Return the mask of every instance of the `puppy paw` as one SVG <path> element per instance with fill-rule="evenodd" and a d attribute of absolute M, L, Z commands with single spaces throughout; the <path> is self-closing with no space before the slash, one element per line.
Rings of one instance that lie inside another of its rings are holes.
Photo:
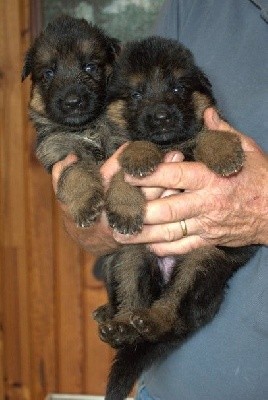
<path fill-rule="evenodd" d="M 99 336 L 101 340 L 109 344 L 114 348 L 119 348 L 124 346 L 127 344 L 133 344 L 137 342 L 139 336 L 137 332 L 131 325 L 113 320 L 103 324 L 99 324 Z"/>
<path fill-rule="evenodd" d="M 107 321 L 112 319 L 113 315 L 113 313 L 110 306 L 108 304 L 104 304 L 93 311 L 92 315 L 93 319 L 99 323 L 103 323 Z"/>
<path fill-rule="evenodd" d="M 227 177 L 231 175 L 237 174 L 242 168 L 244 164 L 245 156 L 243 150 L 239 148 L 239 145 L 238 148 L 231 154 L 226 154 L 226 160 L 222 160 L 217 162 L 218 163 L 212 163 L 208 165 L 213 171 L 222 176 L 226 176 Z"/>
<path fill-rule="evenodd" d="M 197 145 L 194 153 L 196 160 L 204 162 L 208 167 L 216 173 L 222 176 L 229 176 L 238 173 L 242 168 L 245 160 L 245 156 L 239 137 L 235 134 L 231 132 L 213 131 L 204 131 L 197 140 Z"/>
<path fill-rule="evenodd" d="M 93 197 L 88 196 L 87 200 L 84 198 L 83 204 L 76 204 L 70 205 L 70 212 L 78 226 L 83 228 L 88 227 L 91 225 L 99 218 L 104 207 L 104 201 L 102 195 L 95 194 Z"/>
<path fill-rule="evenodd" d="M 60 176 L 57 189 L 57 198 L 67 206 L 69 212 L 79 227 L 89 227 L 100 215 L 104 206 L 104 192 L 101 181 L 97 172 L 93 174 L 91 166 L 81 162 L 74 165 L 67 167 Z"/>
<path fill-rule="evenodd" d="M 106 195 L 106 212 L 109 225 L 115 230 L 123 234 L 133 234 L 138 233 L 142 230 L 143 224 L 143 219 L 145 203 L 145 199 L 140 189 L 130 185 L 123 180 L 123 175 L 121 172 L 113 177 L 109 188 Z"/>
<path fill-rule="evenodd" d="M 128 146 L 121 155 L 119 159 L 119 163 L 125 172 L 133 176 L 140 177 L 144 177 L 154 172 L 156 168 L 161 162 L 163 158 L 162 152 L 158 149 L 156 145 L 152 143 L 144 141 L 137 141 L 129 144 Z"/>
<path fill-rule="evenodd" d="M 114 230 L 122 234 L 126 234 L 133 235 L 138 233 L 142 231 L 143 225 L 143 214 L 141 210 L 137 210 L 135 213 L 131 213 L 131 206 L 130 209 L 122 212 L 118 212 L 111 209 L 107 209 L 107 216 L 110 227 Z"/>
<path fill-rule="evenodd" d="M 141 310 L 135 310 L 130 316 L 130 323 L 141 336 L 146 340 L 154 342 L 162 339 L 165 334 L 172 331 L 173 327 L 169 318 L 165 313 L 164 315 L 164 310 L 143 309 Z"/>
<path fill-rule="evenodd" d="M 149 313 L 145 311 L 137 311 L 131 315 L 130 318 L 130 322 L 131 324 L 139 334 L 148 339 L 153 339 L 157 338 L 157 327 L 154 322 L 150 317 Z"/>

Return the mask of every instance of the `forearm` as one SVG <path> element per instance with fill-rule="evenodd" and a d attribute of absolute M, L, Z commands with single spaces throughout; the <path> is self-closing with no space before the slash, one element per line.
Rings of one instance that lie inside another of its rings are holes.
<path fill-rule="evenodd" d="M 68 233 L 83 249 L 92 254 L 98 257 L 109 253 L 119 247 L 119 244 L 114 240 L 111 229 L 108 226 L 104 214 L 101 218 L 101 220 L 90 227 L 86 228 L 81 228 L 76 225 L 71 218 L 64 214 L 63 220 L 65 228 Z"/>

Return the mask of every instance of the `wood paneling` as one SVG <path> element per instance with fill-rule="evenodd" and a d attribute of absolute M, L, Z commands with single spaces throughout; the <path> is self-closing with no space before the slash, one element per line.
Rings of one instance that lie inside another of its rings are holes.
<path fill-rule="evenodd" d="M 34 133 L 27 116 L 27 105 L 29 94 L 29 80 L 21 84 L 20 77 L 24 54 L 30 43 L 30 16 L 28 0 L 1 0 L 0 5 L 0 138 L 1 152 L 0 166 L 1 188 L 0 198 L 1 224 L 0 309 L 0 399 L 15 400 L 43 400 L 48 393 L 54 392 L 88 394 L 101 394 L 104 390 L 108 369 L 112 356 L 112 351 L 98 339 L 95 322 L 91 319 L 91 312 L 105 301 L 105 291 L 102 284 L 91 275 L 93 256 L 83 253 L 64 231 L 59 210 L 55 201 L 50 178 L 37 163 L 33 153 Z"/>

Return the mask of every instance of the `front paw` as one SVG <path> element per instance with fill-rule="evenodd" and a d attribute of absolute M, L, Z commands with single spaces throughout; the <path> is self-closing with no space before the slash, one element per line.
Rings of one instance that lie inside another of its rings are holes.
<path fill-rule="evenodd" d="M 57 193 L 56 192 L 57 198 L 67 206 L 69 212 L 73 218 L 77 225 L 84 228 L 89 226 L 99 218 L 104 206 L 104 191 L 101 182 L 92 178 L 88 172 L 83 170 L 78 170 L 74 167 L 68 167 L 61 175 L 58 182 Z"/>
<path fill-rule="evenodd" d="M 156 168 L 161 162 L 163 158 L 162 152 L 158 149 L 156 145 L 150 142 L 144 141 L 136 141 L 130 143 L 124 151 L 119 158 L 119 162 L 124 171 L 129 174 L 133 176 L 140 177 L 144 177 L 154 172 Z"/>
<path fill-rule="evenodd" d="M 69 208 L 74 220 L 78 226 L 83 228 L 88 227 L 91 225 L 99 218 L 104 207 L 104 202 L 103 195 L 99 193 L 95 193 L 94 196 L 84 196 L 84 198 L 77 202 L 70 204 Z"/>
<path fill-rule="evenodd" d="M 115 230 L 123 234 L 133 234 L 138 233 L 142 230 L 143 224 L 143 219 L 145 203 L 145 199 L 140 189 L 130 185 L 123 180 L 123 175 L 120 173 L 113 177 L 109 188 L 106 195 L 106 212 L 109 225 Z"/>
<path fill-rule="evenodd" d="M 138 233 L 142 231 L 143 225 L 143 214 L 140 209 L 137 213 L 132 214 L 130 210 L 124 210 L 124 216 L 121 212 L 113 211 L 108 208 L 106 212 L 107 212 L 107 216 L 110 227 L 114 230 L 122 234 L 128 235 L 133 235 Z"/>
<path fill-rule="evenodd" d="M 214 172 L 222 176 L 229 176 L 238 173 L 242 169 L 245 159 L 245 155 L 241 145 L 241 142 L 239 138 L 235 133 L 218 131 L 206 131 L 201 134 L 197 141 L 197 145 L 195 151 L 195 159 L 203 162 Z"/>

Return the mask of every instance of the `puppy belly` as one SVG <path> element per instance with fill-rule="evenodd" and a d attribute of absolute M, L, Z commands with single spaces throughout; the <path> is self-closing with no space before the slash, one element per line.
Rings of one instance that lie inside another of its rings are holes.
<path fill-rule="evenodd" d="M 163 277 L 165 283 L 167 283 L 170 279 L 175 263 L 175 258 L 170 256 L 165 256 L 167 257 L 158 257 L 158 264 Z"/>

